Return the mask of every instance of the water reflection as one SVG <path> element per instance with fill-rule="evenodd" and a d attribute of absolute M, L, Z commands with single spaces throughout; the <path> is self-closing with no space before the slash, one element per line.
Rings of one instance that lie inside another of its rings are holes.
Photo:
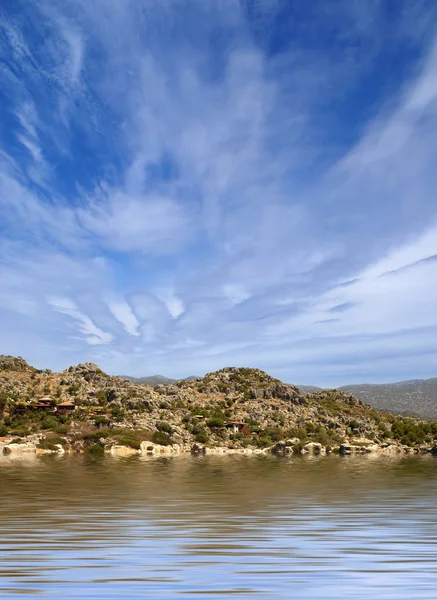
<path fill-rule="evenodd" d="M 429 456 L 397 459 L 337 458 L 277 460 L 264 457 L 183 457 L 168 459 L 93 459 L 77 456 L 61 459 L 48 457 L 31 461 L 12 461 L 6 458 L 0 461 L 0 534 L 0 596 L 58 598 L 171 598 L 190 597 L 290 599 L 371 598 L 375 599 L 434 598 L 437 581 L 437 521 L 435 503 L 437 488 L 437 460 Z"/>

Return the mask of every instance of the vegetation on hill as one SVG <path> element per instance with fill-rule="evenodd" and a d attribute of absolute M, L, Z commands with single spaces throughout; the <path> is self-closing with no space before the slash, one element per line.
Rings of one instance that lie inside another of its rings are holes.
<path fill-rule="evenodd" d="M 135 384 L 126 379 L 105 374 L 96 364 L 88 363 L 73 366 L 60 373 L 37 370 L 20 358 L 0 357 L 0 436 L 13 435 L 22 438 L 37 434 L 43 448 L 52 448 L 59 444 L 72 449 L 97 453 L 114 444 L 136 448 L 144 441 L 162 445 L 177 444 L 184 447 L 196 444 L 234 448 L 268 448 L 284 440 L 292 440 L 296 450 L 311 442 L 337 448 L 346 440 L 360 437 L 379 445 L 390 441 L 412 447 L 422 444 L 432 446 L 437 435 L 437 424 L 379 412 L 347 392 L 340 390 L 317 391 L 304 397 L 296 386 L 286 384 L 257 369 L 243 368 L 226 368 L 192 381 L 185 380 L 166 385 Z M 54 399 L 52 405 L 43 409 L 36 403 L 42 396 Z M 69 413 L 60 409 L 62 402 L 73 401 L 76 409 Z"/>

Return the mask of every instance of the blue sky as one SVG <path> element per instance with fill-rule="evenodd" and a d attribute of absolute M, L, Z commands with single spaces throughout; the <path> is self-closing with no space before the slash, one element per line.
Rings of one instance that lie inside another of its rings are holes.
<path fill-rule="evenodd" d="M 137 375 L 159 373 L 177 377 L 203 373 L 230 365 L 259 367 L 286 381 L 330 386 L 363 381 L 382 381 L 437 376 L 437 9 L 435 1 L 383 0 L 257 0 L 242 2 L 231 0 L 2 0 L 0 16 L 0 353 L 21 355 L 38 367 L 61 370 L 76 362 L 93 361 L 109 372 Z"/>

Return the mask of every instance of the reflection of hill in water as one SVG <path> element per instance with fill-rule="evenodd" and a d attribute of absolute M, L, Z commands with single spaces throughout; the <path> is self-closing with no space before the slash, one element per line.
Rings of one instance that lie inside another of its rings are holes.
<path fill-rule="evenodd" d="M 81 456 L 62 459 L 49 457 L 32 461 L 17 461 L 1 460 L 2 487 L 8 511 L 23 516 L 35 516 L 41 511 L 47 515 L 50 511 L 67 513 L 85 510 L 91 512 L 107 509 L 116 512 L 128 509 L 173 514 L 173 507 L 185 514 L 194 513 L 201 519 L 201 509 L 212 510 L 218 514 L 243 514 L 274 510 L 282 505 L 295 506 L 349 502 L 365 503 L 369 495 L 382 493 L 393 488 L 416 488 L 437 482 L 436 460 L 432 457 L 374 458 L 369 457 L 345 459 L 334 457 L 282 460 L 266 457 L 179 457 L 167 459 L 116 459 L 94 460 Z"/>
<path fill-rule="evenodd" d="M 435 596 L 435 574 L 437 570 L 437 525 L 435 519 L 435 498 L 437 491 L 437 462 L 433 457 L 343 459 L 335 457 L 282 460 L 264 457 L 178 457 L 171 459 L 115 459 L 91 460 L 81 455 L 62 459 L 50 457 L 32 461 L 0 460 L 2 500 L 0 504 L 0 597 L 37 595 L 75 600 L 79 598 L 165 598 L 169 600 L 206 594 L 212 599 L 289 598 L 350 600 L 351 590 L 363 592 L 359 598 L 427 600 Z M 407 561 L 409 568 L 398 568 Z"/>

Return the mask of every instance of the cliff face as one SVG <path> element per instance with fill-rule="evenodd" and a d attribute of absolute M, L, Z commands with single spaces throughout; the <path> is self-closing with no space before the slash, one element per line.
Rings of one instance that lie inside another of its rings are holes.
<path fill-rule="evenodd" d="M 36 370 L 20 358 L 0 357 L 0 408 L 3 412 L 2 435 L 9 433 L 24 435 L 50 430 L 71 438 L 97 440 L 124 435 L 129 431 L 136 444 L 144 440 L 152 440 L 160 444 L 207 444 L 211 446 L 255 447 L 264 448 L 288 438 L 296 439 L 299 444 L 311 442 L 337 446 L 350 436 L 362 436 L 380 443 L 392 438 L 405 444 L 432 443 L 437 428 L 413 419 L 401 419 L 389 414 L 379 413 L 347 392 L 338 390 L 322 391 L 304 396 L 297 387 L 283 383 L 260 370 L 244 368 L 226 368 L 194 381 L 182 381 L 167 386 L 136 384 L 122 378 L 108 375 L 93 363 L 78 364 L 60 373 Z M 74 413 L 58 416 L 55 406 L 68 401 L 75 402 Z M 42 397 L 51 398 L 53 407 L 44 412 L 34 405 Z"/>

